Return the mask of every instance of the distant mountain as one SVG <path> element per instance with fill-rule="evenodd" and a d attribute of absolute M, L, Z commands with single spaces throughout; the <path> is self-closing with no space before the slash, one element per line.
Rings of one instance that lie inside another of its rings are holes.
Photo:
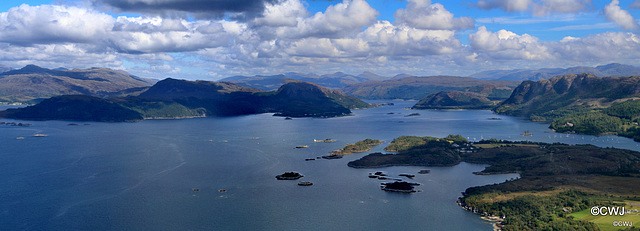
<path fill-rule="evenodd" d="M 343 88 L 349 85 L 359 83 L 371 81 L 378 81 L 386 79 L 390 79 L 388 77 L 380 76 L 370 72 L 365 72 L 356 76 L 340 72 L 322 75 L 297 73 L 295 72 L 289 72 L 280 75 L 264 76 L 259 75 L 253 76 L 235 76 L 222 79 L 221 81 L 226 81 L 235 83 L 244 86 L 269 91 L 278 89 L 282 85 L 286 83 L 286 79 L 293 79 L 317 84 L 327 88 L 338 89 Z"/>
<path fill-rule="evenodd" d="M 507 98 L 512 90 L 520 82 L 506 81 L 494 81 L 480 80 L 466 77 L 444 76 L 434 76 L 418 77 L 414 76 L 404 77 L 406 75 L 400 75 L 388 80 L 364 82 L 350 85 L 342 89 L 346 94 L 366 99 L 394 99 L 419 100 L 432 94 L 444 91 L 468 91 L 477 92 L 489 89 L 493 92 L 488 92 L 487 96 L 494 98 Z"/>
<path fill-rule="evenodd" d="M 478 93 L 472 92 L 448 91 L 436 93 L 424 98 L 412 107 L 412 109 L 490 109 L 495 106 L 488 98 Z"/>
<path fill-rule="evenodd" d="M 178 118 L 212 116 L 226 116 L 265 113 L 275 113 L 280 116 L 301 117 L 331 117 L 347 115 L 351 113 L 350 109 L 373 107 L 371 105 L 351 96 L 310 83 L 294 80 L 289 80 L 276 91 L 267 92 L 226 82 L 192 81 L 172 79 L 165 79 L 157 83 L 139 96 L 104 99 L 88 96 L 61 96 L 46 100 L 36 105 L 19 109 L 11 109 L 0 113 L 3 117 L 22 119 L 52 119 L 106 121 L 127 121 L 154 118 Z M 122 112 L 122 117 L 112 116 L 111 111 Z M 51 111 L 58 107 L 60 111 Z"/>
<path fill-rule="evenodd" d="M 2 73 L 12 70 L 12 68 L 7 66 L 3 65 L 0 64 L 0 73 Z"/>
<path fill-rule="evenodd" d="M 20 69 L 0 73 L 0 102 L 28 102 L 60 95 L 72 95 L 79 94 L 103 97 L 117 95 L 123 95 L 126 91 L 136 92 L 126 89 L 132 89 L 148 87 L 152 85 L 156 81 L 137 77 L 123 71 L 119 71 L 106 68 L 74 69 L 70 70 L 52 69 L 48 69 L 33 65 L 28 65 Z"/>
<path fill-rule="evenodd" d="M 640 67 L 614 63 L 593 67 L 584 67 L 580 66 L 563 69 L 564 68 L 546 68 L 535 70 L 526 70 L 522 69 L 510 70 L 495 70 L 485 71 L 474 74 L 468 77 L 480 79 L 495 80 L 507 80 L 511 81 L 532 80 L 536 81 L 538 80 L 551 78 L 555 76 L 573 74 L 589 73 L 601 77 L 616 77 L 625 76 L 640 75 Z"/>
<path fill-rule="evenodd" d="M 525 81 L 515 89 L 509 99 L 502 102 L 494 111 L 500 114 L 523 116 L 536 121 L 550 121 L 550 128 L 560 132 L 567 132 L 596 135 L 607 134 L 615 134 L 631 138 L 640 142 L 640 99 L 640 76 L 620 77 L 609 77 L 601 78 L 591 74 L 581 74 L 559 76 L 535 82 L 531 81 Z"/>
<path fill-rule="evenodd" d="M 515 88 L 513 92 L 509 98 L 501 103 L 495 111 L 501 114 L 520 116 L 540 115 L 549 112 L 570 107 L 575 107 L 598 108 L 607 107 L 613 103 L 621 100 L 640 97 L 640 76 L 622 77 L 611 77 L 601 78 L 591 74 L 571 74 L 540 80 L 536 82 L 532 81 L 525 81 Z"/>

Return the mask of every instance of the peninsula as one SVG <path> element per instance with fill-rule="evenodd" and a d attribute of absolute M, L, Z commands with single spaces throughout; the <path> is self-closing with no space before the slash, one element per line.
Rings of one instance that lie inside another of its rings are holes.
<path fill-rule="evenodd" d="M 571 74 L 535 81 L 525 81 L 515 88 L 510 97 L 498 105 L 493 111 L 498 114 L 526 117 L 534 121 L 545 121 L 550 122 L 550 127 L 559 132 L 571 132 L 594 135 L 607 134 L 615 134 L 631 138 L 640 142 L 640 128 L 638 124 L 640 117 L 640 101 L 636 100 L 640 97 L 640 76 L 614 77 L 601 78 L 591 74 Z"/>

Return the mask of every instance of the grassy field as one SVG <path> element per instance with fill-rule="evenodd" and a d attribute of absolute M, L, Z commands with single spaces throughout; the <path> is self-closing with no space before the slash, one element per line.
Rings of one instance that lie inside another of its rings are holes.
<path fill-rule="evenodd" d="M 590 209 L 580 211 L 570 214 L 576 219 L 578 219 L 592 222 L 596 224 L 602 231 L 617 230 L 624 229 L 629 227 L 617 227 L 613 225 L 613 221 L 627 221 L 632 223 L 634 227 L 640 227 L 640 215 L 637 211 L 630 214 L 626 214 L 623 216 L 601 216 L 603 215 L 595 216 L 591 215 Z M 615 206 L 625 207 L 625 210 L 640 210 L 640 202 L 636 201 L 624 201 L 624 203 L 620 203 Z"/>

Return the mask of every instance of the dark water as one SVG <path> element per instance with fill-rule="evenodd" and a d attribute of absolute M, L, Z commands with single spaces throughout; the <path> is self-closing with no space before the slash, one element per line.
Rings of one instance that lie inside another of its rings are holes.
<path fill-rule="evenodd" d="M 151 120 L 135 123 L 97 123 L 69 125 L 69 121 L 28 121 L 31 127 L 0 126 L 0 223 L 3 230 L 393 230 L 491 230 L 491 224 L 458 207 L 455 202 L 461 191 L 472 186 L 502 182 L 517 175 L 476 176 L 471 172 L 482 170 L 484 166 L 464 163 L 453 167 L 430 167 L 432 173 L 423 175 L 416 174 L 422 167 L 395 167 L 380 169 L 393 176 L 402 173 L 416 173 L 414 181 L 423 184 L 416 188 L 423 191 L 409 195 L 380 191 L 379 180 L 367 178 L 368 173 L 377 170 L 348 168 L 346 163 L 366 154 L 356 154 L 337 160 L 305 161 L 365 138 L 389 141 L 401 135 L 434 136 L 441 137 L 451 134 L 460 134 L 472 140 L 493 138 L 516 140 L 525 139 L 544 142 L 585 143 L 639 150 L 638 145 L 629 139 L 612 136 L 599 137 L 550 133 L 545 124 L 522 121 L 517 118 L 494 115 L 488 111 L 411 111 L 402 108 L 411 106 L 414 102 L 397 102 L 394 106 L 355 111 L 355 116 L 327 119 L 306 118 L 289 120 L 267 114 L 222 118 L 207 118 L 176 120 Z M 297 186 L 295 181 L 278 181 L 273 177 L 286 171 L 296 171 L 306 176 L 301 179 L 315 183 L 310 187 Z M 336 139 L 335 143 L 313 143 L 313 139 Z M 530 130 L 534 136 L 519 136 L 525 130 Z M 418 112 L 422 116 L 404 117 L 412 112 Z M 294 149 L 300 145 L 310 145 L 305 149 Z M 33 137 L 34 134 L 46 134 L 48 137 Z M 382 151 L 384 143 L 372 151 Z M 491 117 L 499 117 L 503 120 L 487 120 Z"/>

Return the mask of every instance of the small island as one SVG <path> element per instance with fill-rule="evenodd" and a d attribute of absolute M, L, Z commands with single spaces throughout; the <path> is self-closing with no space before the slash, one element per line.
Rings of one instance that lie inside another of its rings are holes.
<path fill-rule="evenodd" d="M 297 184 L 300 186 L 312 186 L 313 184 L 312 182 L 306 181 L 302 181 Z"/>
<path fill-rule="evenodd" d="M 375 146 L 384 143 L 384 141 L 377 140 L 373 139 L 364 139 L 366 140 L 359 141 L 354 144 L 347 144 L 344 148 L 334 151 L 331 152 L 331 155 L 347 155 L 357 153 L 370 151 L 374 145 Z"/>
<path fill-rule="evenodd" d="M 494 103 L 484 95 L 474 92 L 448 91 L 442 91 L 428 96 L 422 99 L 411 108 L 414 109 L 426 110 L 433 109 L 440 110 L 463 109 L 467 109 L 486 110 L 495 107 Z"/>
<path fill-rule="evenodd" d="M 381 190 L 383 190 L 389 192 L 411 193 L 415 192 L 413 184 L 409 183 L 410 182 L 398 181 L 394 181 L 396 182 L 388 183 L 381 183 Z"/>
<path fill-rule="evenodd" d="M 314 139 L 314 142 L 317 143 L 326 143 L 335 142 L 335 140 L 331 139 L 318 140 Z"/>
<path fill-rule="evenodd" d="M 356 168 L 376 168 L 394 166 L 452 166 L 457 164 L 463 159 L 459 156 L 460 151 L 469 151 L 474 149 L 466 139 L 458 135 L 450 135 L 444 138 L 426 137 L 404 136 L 395 139 L 383 150 L 391 152 L 396 152 L 399 154 L 393 154 L 373 153 L 354 161 L 349 162 L 348 166 Z"/>
<path fill-rule="evenodd" d="M 284 173 L 276 176 L 276 179 L 281 180 L 296 180 L 303 177 L 304 176 L 296 172 L 286 172 Z"/>

